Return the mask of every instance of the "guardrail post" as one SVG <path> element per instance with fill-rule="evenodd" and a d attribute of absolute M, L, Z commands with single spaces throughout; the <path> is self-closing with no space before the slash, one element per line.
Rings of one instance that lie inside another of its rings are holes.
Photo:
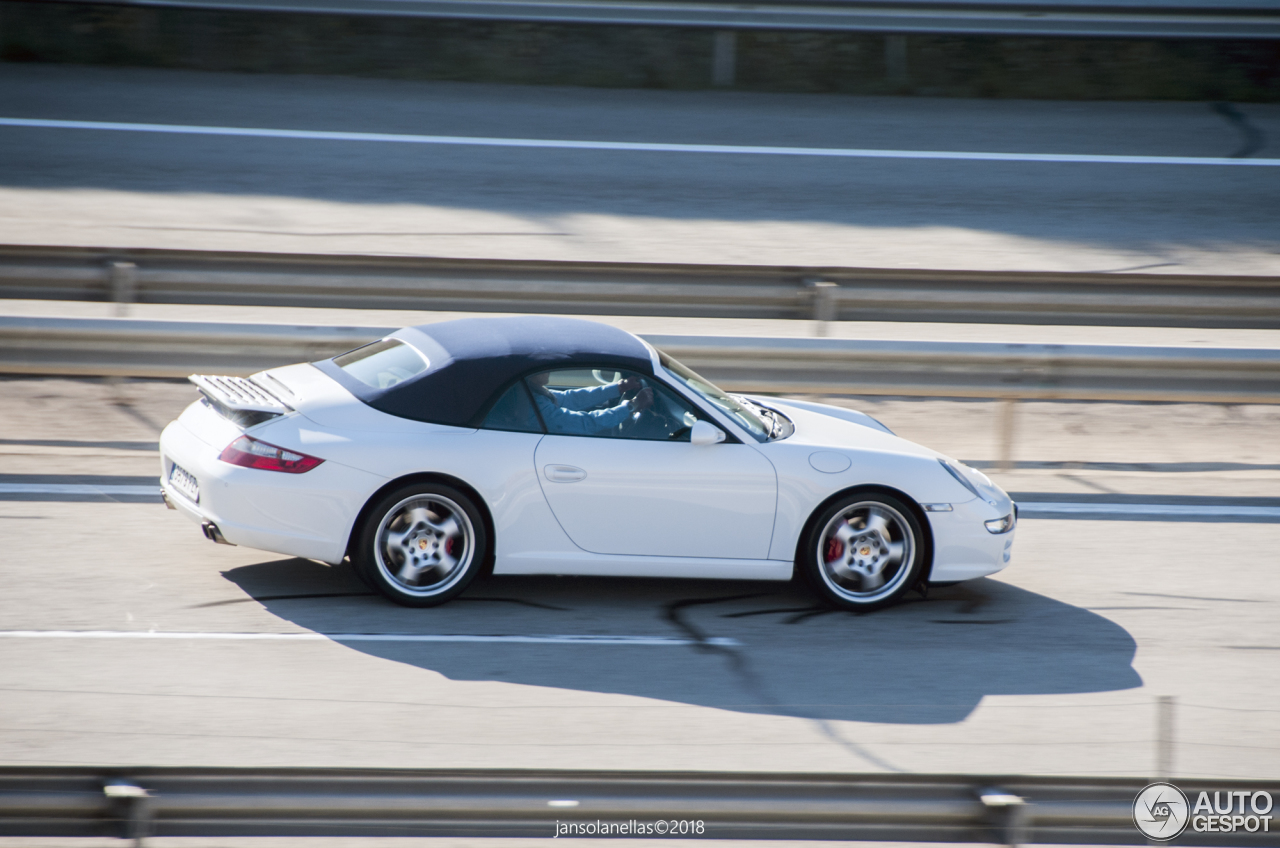
<path fill-rule="evenodd" d="M 116 779 L 105 782 L 103 788 L 104 795 L 108 798 L 118 817 L 124 824 L 123 838 L 133 839 L 136 848 L 143 848 L 145 840 L 149 834 L 151 819 L 150 800 L 152 796 L 148 790 L 129 781 Z"/>
<path fill-rule="evenodd" d="M 1174 722 L 1175 700 L 1174 696 L 1160 696 L 1157 699 L 1156 748 L 1155 776 L 1157 780 L 1164 781 L 1169 780 L 1173 773 L 1174 741 Z"/>
<path fill-rule="evenodd" d="M 899 86 L 907 84 L 909 79 L 908 66 L 907 39 L 905 35 L 897 34 L 890 34 L 885 37 L 885 58 L 886 80 L 891 86 Z"/>
<path fill-rule="evenodd" d="M 838 305 L 836 297 L 839 284 L 830 281 L 816 280 L 807 280 L 806 284 L 811 295 L 812 319 L 815 323 L 815 336 L 826 336 L 831 322 L 838 318 Z"/>
<path fill-rule="evenodd" d="M 118 317 L 128 315 L 129 305 L 136 301 L 137 279 L 137 266 L 130 262 L 111 262 L 110 267 L 110 281 L 111 297 L 116 305 L 115 312 Z"/>
<path fill-rule="evenodd" d="M 736 32 L 732 30 L 716 30 L 713 35 L 712 78 L 713 85 L 720 87 L 730 87 L 734 85 L 736 66 Z"/>
<path fill-rule="evenodd" d="M 1010 397 L 1002 400 L 999 412 L 998 437 L 998 470 L 1002 472 L 1010 472 L 1014 466 L 1014 454 L 1016 430 L 1017 408 L 1018 399 Z"/>
<path fill-rule="evenodd" d="M 1029 840 L 1029 806 L 1023 798 L 999 788 L 992 787 L 979 790 L 979 799 L 991 816 L 998 840 L 1013 848 L 1026 844 Z"/>

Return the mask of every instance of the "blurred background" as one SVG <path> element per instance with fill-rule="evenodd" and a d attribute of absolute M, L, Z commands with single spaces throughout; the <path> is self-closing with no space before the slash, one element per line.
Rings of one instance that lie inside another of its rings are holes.
<path fill-rule="evenodd" d="M 0 635 L 0 762 L 8 766 L 368 767 L 1022 775 L 1265 781 L 1280 778 L 1280 615 L 1280 226 L 1280 8 L 1271 0 L 1037 0 L 964 4 L 943 0 L 763 4 L 487 0 L 175 0 L 171 2 L 0 2 Z M 440 609 L 402 610 L 371 596 L 347 569 L 210 544 L 154 495 L 159 430 L 197 397 L 188 372 L 238 373 L 335 354 L 403 325 L 480 314 L 531 313 L 587 315 L 640 334 L 731 389 L 802 397 L 865 410 L 905 437 L 985 469 L 1024 509 L 1010 569 L 866 616 L 828 610 L 795 585 L 535 577 L 490 577 Z M 662 637 L 655 645 L 238 641 L 216 637 L 243 633 L 569 634 Z M 203 639 L 119 640 L 112 632 L 211 633 Z"/>

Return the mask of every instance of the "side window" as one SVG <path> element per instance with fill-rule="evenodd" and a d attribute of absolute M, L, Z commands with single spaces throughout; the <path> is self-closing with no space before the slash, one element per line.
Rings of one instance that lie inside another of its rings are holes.
<path fill-rule="evenodd" d="M 543 429 L 524 385 L 518 381 L 504 393 L 490 411 L 481 426 L 485 429 L 521 432 L 542 433 Z"/>
<path fill-rule="evenodd" d="M 609 369 L 561 369 L 534 374 L 528 378 L 530 392 L 549 434 L 666 441 L 689 441 L 691 427 L 698 419 L 693 407 L 653 378 L 632 372 Z"/>

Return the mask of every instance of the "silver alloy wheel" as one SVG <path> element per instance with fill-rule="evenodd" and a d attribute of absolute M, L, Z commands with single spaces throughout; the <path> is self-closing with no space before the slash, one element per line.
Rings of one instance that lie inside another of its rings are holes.
<path fill-rule="evenodd" d="M 458 582 L 467 572 L 475 553 L 475 532 L 470 517 L 456 502 L 439 495 L 420 494 L 407 497 L 385 513 L 375 535 L 374 552 L 378 569 L 396 590 L 415 597 L 428 597 L 442 593 Z"/>
<path fill-rule="evenodd" d="M 887 597 L 899 589 L 910 573 L 915 551 L 915 538 L 910 524 L 897 509 L 877 501 L 865 501 L 852 504 L 839 511 L 827 524 L 819 538 L 816 554 L 822 579 L 838 595 L 855 603 L 870 603 Z"/>

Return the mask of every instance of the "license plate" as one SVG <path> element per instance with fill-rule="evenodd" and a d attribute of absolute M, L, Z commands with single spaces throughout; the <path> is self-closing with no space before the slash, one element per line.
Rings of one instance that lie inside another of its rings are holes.
<path fill-rule="evenodd" d="M 199 485 L 196 477 L 188 472 L 175 462 L 172 467 L 169 479 L 170 484 L 173 488 L 193 502 L 199 503 Z"/>

